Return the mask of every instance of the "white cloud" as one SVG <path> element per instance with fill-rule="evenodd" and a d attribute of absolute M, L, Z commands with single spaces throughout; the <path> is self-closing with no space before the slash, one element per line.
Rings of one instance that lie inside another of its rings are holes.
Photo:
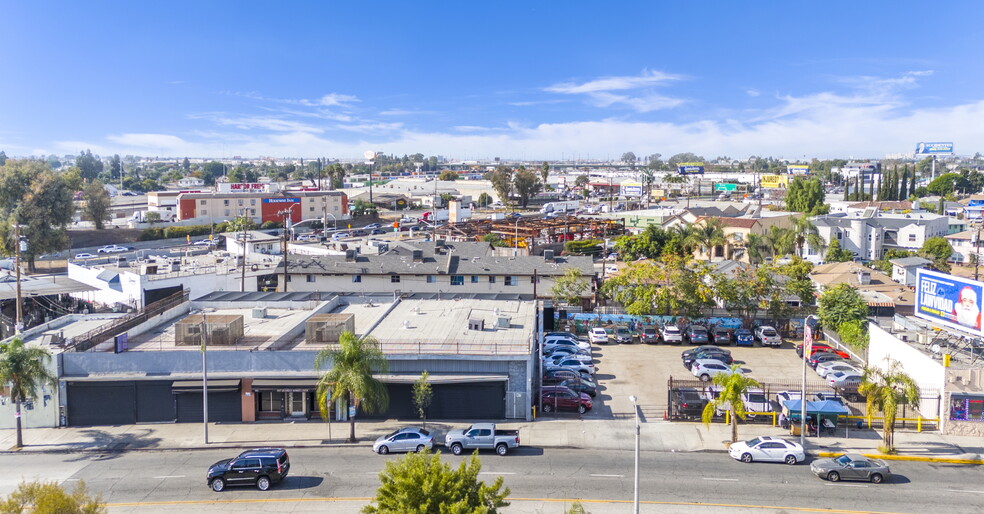
<path fill-rule="evenodd" d="M 188 116 L 193 119 L 205 119 L 220 125 L 231 126 L 243 130 L 249 130 L 258 129 L 271 131 L 288 132 L 295 132 L 299 131 L 319 133 L 323 132 L 323 128 L 290 120 L 275 116 L 231 116 L 224 113 L 201 113 Z"/>
<path fill-rule="evenodd" d="M 754 89 L 749 89 L 745 91 L 748 96 L 753 97 L 757 97 L 761 95 L 761 94 L 758 90 Z"/>
<path fill-rule="evenodd" d="M 334 93 L 329 93 L 316 100 L 301 99 L 295 102 L 306 106 L 321 106 L 325 107 L 342 106 L 346 104 L 359 101 L 357 97 L 349 95 Z M 288 103 L 292 103 L 290 100 Z"/>
<path fill-rule="evenodd" d="M 135 133 L 112 136 L 108 136 L 107 139 L 112 142 L 120 145 L 136 147 L 155 147 L 168 150 L 183 148 L 188 142 L 179 137 L 165 134 Z"/>
<path fill-rule="evenodd" d="M 620 104 L 628 107 L 637 112 L 646 112 L 675 107 L 682 104 L 685 100 L 672 98 L 649 92 L 651 88 L 683 79 L 683 76 L 648 70 L 644 70 L 640 76 L 625 76 L 605 77 L 578 84 L 570 82 L 557 84 L 543 89 L 547 92 L 569 95 L 584 95 L 588 104 L 603 108 Z M 621 93 L 612 93 L 616 91 Z"/>

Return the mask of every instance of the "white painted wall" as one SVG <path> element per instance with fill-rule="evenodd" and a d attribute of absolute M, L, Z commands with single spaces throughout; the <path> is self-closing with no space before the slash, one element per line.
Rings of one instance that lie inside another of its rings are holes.
<path fill-rule="evenodd" d="M 937 391 L 942 394 L 945 384 L 945 369 L 940 361 L 937 361 L 873 323 L 869 323 L 870 342 L 868 352 L 868 366 L 886 369 L 890 360 L 898 361 L 905 373 L 912 377 L 923 391 Z M 925 417 L 946 416 L 945 405 L 938 407 L 944 412 L 937 412 L 938 401 L 933 398 L 924 400 L 920 410 Z"/>

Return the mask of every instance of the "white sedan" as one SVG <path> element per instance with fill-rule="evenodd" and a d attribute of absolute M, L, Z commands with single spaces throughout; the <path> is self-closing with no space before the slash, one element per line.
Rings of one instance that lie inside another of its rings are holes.
<path fill-rule="evenodd" d="M 96 256 L 90 253 L 77 253 L 79 254 L 75 254 L 74 258 L 77 259 L 88 259 L 96 257 Z"/>
<path fill-rule="evenodd" d="M 114 245 L 108 245 L 98 249 L 97 253 L 119 253 L 126 252 L 130 250 L 130 248 L 124 246 Z"/>
<path fill-rule="evenodd" d="M 597 327 L 599 328 L 592 328 L 588 335 L 589 342 L 593 344 L 607 344 L 609 339 L 607 331 L 603 328 Z"/>
<path fill-rule="evenodd" d="M 711 359 L 697 359 L 692 365 L 691 370 L 694 376 L 705 382 L 712 380 L 714 376 L 721 374 L 730 375 L 734 373 L 743 374 L 743 370 L 739 368 L 734 369 L 720 361 Z"/>
<path fill-rule="evenodd" d="M 794 465 L 805 460 L 805 453 L 803 447 L 797 443 L 774 437 L 762 436 L 750 440 L 733 443 L 729 448 L 729 455 L 733 458 L 749 464 L 754 461 L 783 462 L 790 465 Z"/>
<path fill-rule="evenodd" d="M 835 388 L 846 388 L 857 387 L 860 383 L 862 377 L 860 373 L 839 371 L 830 373 L 827 375 L 826 379 L 831 387 Z"/>
<path fill-rule="evenodd" d="M 816 373 L 822 378 L 826 379 L 828 375 L 837 372 L 846 372 L 856 374 L 860 374 L 861 370 L 843 361 L 834 360 L 819 363 L 816 368 Z"/>

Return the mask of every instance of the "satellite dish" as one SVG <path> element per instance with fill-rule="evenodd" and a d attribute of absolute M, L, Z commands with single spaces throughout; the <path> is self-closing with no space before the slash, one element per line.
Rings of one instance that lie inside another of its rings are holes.
<path fill-rule="evenodd" d="M 365 158 L 370 160 L 375 158 L 377 152 L 373 151 L 367 151 L 363 153 Z"/>

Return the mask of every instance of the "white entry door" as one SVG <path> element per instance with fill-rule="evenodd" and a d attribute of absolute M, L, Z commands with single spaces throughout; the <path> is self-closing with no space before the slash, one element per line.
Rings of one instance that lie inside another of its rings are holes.
<path fill-rule="evenodd" d="M 294 417 L 302 417 L 306 416 L 306 393 L 302 392 L 288 392 L 286 396 L 286 411 L 289 416 Z"/>

